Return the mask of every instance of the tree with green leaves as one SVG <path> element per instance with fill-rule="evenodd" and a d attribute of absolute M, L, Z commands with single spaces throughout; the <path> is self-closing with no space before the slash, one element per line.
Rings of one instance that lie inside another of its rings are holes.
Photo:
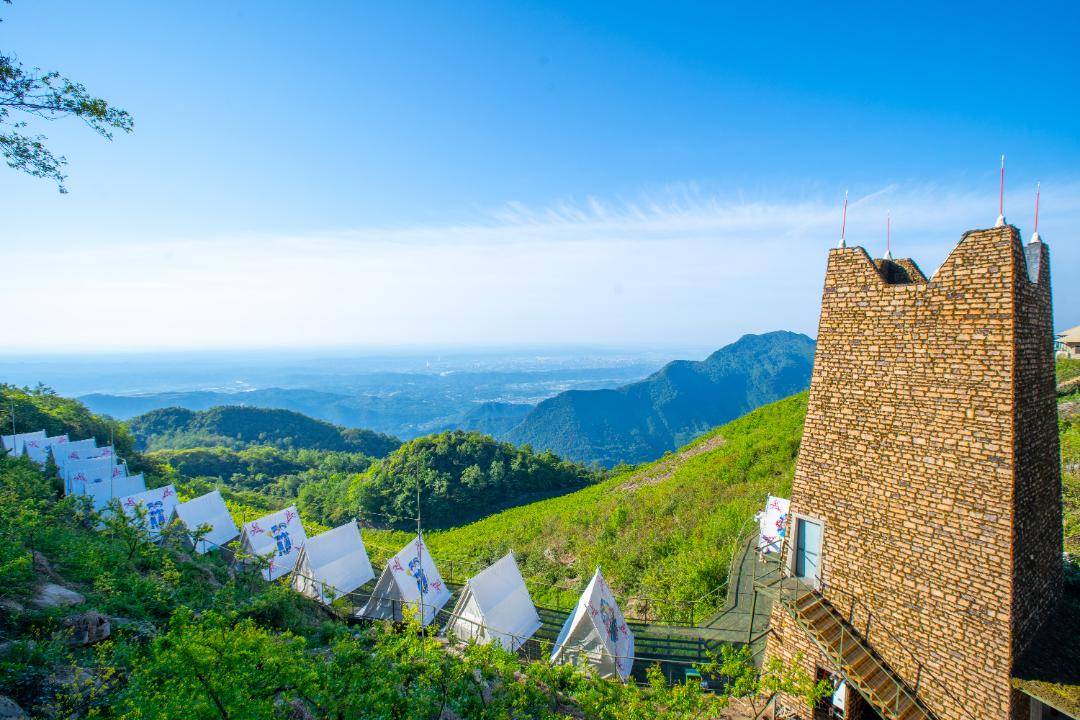
<path fill-rule="evenodd" d="M 54 180 L 61 193 L 66 193 L 64 168 L 68 162 L 64 156 L 55 154 L 46 146 L 47 136 L 28 132 L 29 120 L 55 120 L 71 117 L 77 118 L 107 140 L 111 140 L 115 131 L 130 133 L 133 128 L 133 119 L 129 113 L 88 92 L 84 86 L 54 71 L 43 71 L 38 68 L 27 68 L 13 55 L 0 51 L 0 150 L 8 166 L 36 177 Z M 1 0 L 9 5 L 12 0 Z"/>

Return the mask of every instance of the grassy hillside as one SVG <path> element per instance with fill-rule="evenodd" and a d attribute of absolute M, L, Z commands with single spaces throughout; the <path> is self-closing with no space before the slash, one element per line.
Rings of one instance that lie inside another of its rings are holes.
<path fill-rule="evenodd" d="M 702 433 L 762 405 L 796 393 L 808 386 L 813 361 L 814 343 L 808 336 L 789 332 L 774 332 L 761 335 L 748 335 L 719 350 L 701 362 L 675 361 L 642 381 L 611 390 L 568 391 L 542 402 L 505 436 L 516 444 L 529 444 L 538 449 L 549 449 L 563 457 L 587 463 L 596 462 L 608 467 L 623 463 L 638 463 L 654 459 L 681 446 Z"/>
<path fill-rule="evenodd" d="M 432 634 L 379 622 L 360 629 L 346 623 L 341 616 L 293 592 L 286 582 L 264 583 L 258 571 L 231 565 L 218 553 L 195 557 L 171 531 L 160 544 L 151 543 L 120 514 L 105 522 L 72 498 L 58 499 L 47 476 L 27 459 L 0 458 L 0 644 L 0 700 L 5 717 L 100 718 L 131 720 L 258 720 L 269 717 L 314 718 L 474 718 L 481 720 L 594 718 L 598 720 L 636 720 L 650 716 L 679 720 L 717 718 L 727 699 L 704 694 L 695 682 L 668 689 L 657 669 L 648 687 L 596 680 L 571 667 L 524 661 L 497 648 L 472 646 L 453 654 Z M 743 661 L 739 677 L 753 668 Z"/>
<path fill-rule="evenodd" d="M 193 411 L 177 407 L 155 410 L 131 419 L 128 423 L 139 450 L 182 449 L 217 446 L 238 449 L 258 445 L 289 449 L 302 449 L 360 453 L 373 457 L 383 457 L 402 444 L 396 438 L 362 429 L 347 429 L 288 410 L 259 408 L 243 406 L 221 406 L 202 411 Z"/>
<path fill-rule="evenodd" d="M 507 510 L 473 524 L 428 536 L 433 555 L 460 568 L 483 566 L 513 548 L 538 602 L 566 606 L 572 603 L 597 565 L 602 565 L 606 576 L 621 598 L 639 594 L 680 601 L 697 599 L 724 581 L 736 538 L 744 532 L 769 493 L 788 493 L 801 434 L 806 396 L 801 394 L 761 408 L 706 435 L 674 454 L 571 494 Z M 667 609 L 669 616 L 683 611 L 674 604 Z M 704 600 L 702 607 L 720 600 Z"/>

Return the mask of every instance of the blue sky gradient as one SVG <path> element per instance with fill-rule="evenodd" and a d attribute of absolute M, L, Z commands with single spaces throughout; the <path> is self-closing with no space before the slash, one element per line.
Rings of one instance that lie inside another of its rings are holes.
<path fill-rule="evenodd" d="M 1044 182 L 1042 233 L 1053 249 L 1058 325 L 1080 324 L 1080 106 L 1080 56 L 1074 36 L 1080 13 L 1075 3 L 794 4 L 644 3 L 80 3 L 19 0 L 0 7 L 2 48 L 31 66 L 60 69 L 134 114 L 135 133 L 107 144 L 73 121 L 39 125 L 70 162 L 69 194 L 10 171 L 0 173 L 0 191 L 8 208 L 0 251 L 25 264 L 17 282 L 0 289 L 0 304 L 29 304 L 53 316 L 66 308 L 109 320 L 114 333 L 57 335 L 15 321 L 12 350 L 539 342 L 720 345 L 745 331 L 787 328 L 814 333 L 825 249 L 836 240 L 842 191 L 852 191 L 851 240 L 871 246 L 883 242 L 885 210 L 893 210 L 896 248 L 933 270 L 965 229 L 992 224 L 996 211 L 997 155 L 1008 154 L 1007 217 L 1029 235 L 1034 182 Z M 782 279 L 793 261 L 808 277 Z M 281 322 L 297 324 L 297 332 L 282 336 Z M 45 247 L 55 258 L 35 263 Z"/>

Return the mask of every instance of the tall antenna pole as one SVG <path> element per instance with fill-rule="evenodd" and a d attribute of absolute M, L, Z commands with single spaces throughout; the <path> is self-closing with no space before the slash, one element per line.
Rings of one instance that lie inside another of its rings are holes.
<path fill-rule="evenodd" d="M 999 188 L 999 216 L 995 224 L 995 227 L 1003 227 L 1006 223 L 1003 210 L 1004 182 L 1005 182 L 1005 155 L 1002 153 L 1001 158 Z"/>
<path fill-rule="evenodd" d="M 846 248 L 846 216 L 848 201 L 848 191 L 845 189 L 842 218 L 841 238 L 837 248 Z"/>
<path fill-rule="evenodd" d="M 11 399 L 10 404 L 11 419 L 12 431 L 12 453 L 14 454 L 15 441 L 16 429 L 15 414 L 15 410 L 14 401 Z"/>
<path fill-rule="evenodd" d="M 887 211 L 887 236 L 886 251 L 884 259 L 889 260 L 893 259 L 891 252 L 891 211 Z"/>
<path fill-rule="evenodd" d="M 421 579 L 418 581 L 420 620 L 421 626 L 423 629 L 425 619 L 424 614 L 424 585 L 426 581 L 426 576 L 424 572 L 422 561 L 422 554 L 423 544 L 421 532 L 421 507 L 420 476 L 417 475 L 416 489 L 417 531 L 417 557 L 419 565 L 418 570 Z"/>
<path fill-rule="evenodd" d="M 1034 243 L 1037 242 L 1042 242 L 1038 232 L 1039 212 L 1040 197 L 1041 191 L 1041 182 L 1037 182 L 1034 215 L 1034 230 L 1030 242 Z"/>

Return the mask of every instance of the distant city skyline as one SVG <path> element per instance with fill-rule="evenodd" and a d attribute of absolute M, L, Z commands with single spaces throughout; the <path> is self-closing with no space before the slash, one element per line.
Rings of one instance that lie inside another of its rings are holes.
<path fill-rule="evenodd" d="M 197 7 L 109 2 L 88 5 L 18 0 L 0 8 L 3 49 L 28 65 L 61 71 L 134 115 L 136 132 L 107 144 L 72 121 L 42 125 L 54 150 L 67 156 L 70 194 L 5 168 L 0 180 L 6 208 L 0 310 L 7 313 L 2 353 L 271 348 L 534 346 L 719 347 L 744 333 L 788 329 L 815 335 L 826 250 L 838 241 L 842 192 L 851 189 L 847 239 L 878 256 L 884 251 L 886 211 L 893 213 L 893 254 L 912 257 L 931 274 L 966 229 L 992 226 L 997 212 L 997 158 L 1007 153 L 1006 218 L 1031 235 L 1035 181 L 1043 181 L 1040 233 L 1051 247 L 1057 327 L 1080 325 L 1080 81 L 1071 30 L 1080 18 L 1078 7 L 998 5 L 796 7 L 764 13 L 747 6 L 544 3 L 430 5 L 238 3 Z"/>

